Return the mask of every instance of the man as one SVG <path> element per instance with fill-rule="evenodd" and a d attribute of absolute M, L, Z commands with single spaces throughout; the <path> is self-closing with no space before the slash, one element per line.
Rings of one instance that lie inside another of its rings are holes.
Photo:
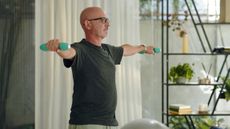
<path fill-rule="evenodd" d="M 56 39 L 48 41 L 47 46 L 50 51 L 55 51 L 58 55 L 64 59 L 64 66 L 72 68 L 73 77 L 74 81 L 74 88 L 73 99 L 69 123 L 69 129 L 111 129 L 118 125 L 118 123 L 115 116 L 115 112 L 117 100 L 117 96 L 115 82 L 115 65 L 120 64 L 121 60 L 123 56 L 128 56 L 133 55 L 139 52 L 144 51 L 148 54 L 153 54 L 153 47 L 150 46 L 146 47 L 142 45 L 135 46 L 127 44 L 117 47 L 107 44 L 103 44 L 102 41 L 107 35 L 109 26 L 109 20 L 102 9 L 98 7 L 88 7 L 81 12 L 80 18 L 80 22 L 83 29 L 85 33 L 85 39 L 83 39 L 78 43 L 72 43 L 71 48 L 65 51 L 60 51 L 58 48 L 59 44 L 59 40 Z"/>

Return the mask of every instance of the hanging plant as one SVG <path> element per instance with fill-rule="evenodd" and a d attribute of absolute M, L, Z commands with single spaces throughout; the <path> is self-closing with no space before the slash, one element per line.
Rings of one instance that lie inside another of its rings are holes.
<path fill-rule="evenodd" d="M 172 10 L 173 10 L 171 14 L 169 14 L 168 19 L 169 19 L 168 21 L 164 21 L 164 24 L 168 26 L 173 31 L 178 31 L 179 36 L 181 37 L 181 33 L 183 33 L 187 31 L 183 28 L 183 24 L 185 24 L 188 20 L 189 13 L 188 12 L 186 9 L 184 9 L 186 5 L 184 1 L 185 0 L 172 0 Z M 190 1 L 188 1 L 188 4 L 191 9 L 192 7 L 192 2 Z"/>

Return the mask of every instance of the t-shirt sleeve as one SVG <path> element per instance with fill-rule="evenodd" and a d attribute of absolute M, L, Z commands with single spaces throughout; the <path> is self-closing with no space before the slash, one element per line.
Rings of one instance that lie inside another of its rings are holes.
<path fill-rule="evenodd" d="M 63 59 L 64 66 L 68 68 L 72 67 L 77 61 L 78 56 L 80 52 L 79 48 L 77 51 L 77 45 L 71 44 L 71 47 L 75 49 L 77 53 L 76 54 L 72 59 Z"/>
<path fill-rule="evenodd" d="M 116 47 L 111 45 L 107 45 L 108 50 L 111 56 L 115 63 L 116 64 L 120 64 L 121 61 L 123 56 L 123 48 L 121 47 Z"/>

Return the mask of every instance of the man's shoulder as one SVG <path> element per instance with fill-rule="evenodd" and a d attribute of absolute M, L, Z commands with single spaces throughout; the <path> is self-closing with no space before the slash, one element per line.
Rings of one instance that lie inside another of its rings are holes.
<path fill-rule="evenodd" d="M 84 41 L 79 41 L 81 42 L 74 42 L 70 45 L 73 47 L 78 47 L 83 45 L 84 43 Z"/>

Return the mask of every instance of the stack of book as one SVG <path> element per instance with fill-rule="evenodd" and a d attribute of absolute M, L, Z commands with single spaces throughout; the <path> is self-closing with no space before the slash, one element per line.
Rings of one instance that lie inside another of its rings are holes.
<path fill-rule="evenodd" d="M 191 106 L 190 105 L 178 104 L 173 104 L 169 105 L 169 110 L 170 114 L 174 114 L 172 115 L 176 114 L 175 115 L 187 114 L 191 114 L 192 112 Z"/>

